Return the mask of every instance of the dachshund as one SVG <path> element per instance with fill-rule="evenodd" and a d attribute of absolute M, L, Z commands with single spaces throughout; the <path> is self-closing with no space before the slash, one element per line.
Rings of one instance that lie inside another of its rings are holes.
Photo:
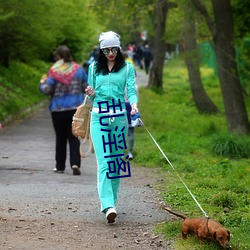
<path fill-rule="evenodd" d="M 183 239 L 187 239 L 187 235 L 190 234 L 196 235 L 200 240 L 201 242 L 205 240 L 218 242 L 223 248 L 224 249 L 231 249 L 229 242 L 230 240 L 230 233 L 228 229 L 222 227 L 220 223 L 209 218 L 188 218 L 184 215 L 174 212 L 170 209 L 165 207 L 163 207 L 163 209 L 174 215 L 183 219 L 183 222 L 181 228 L 182 235 Z"/>

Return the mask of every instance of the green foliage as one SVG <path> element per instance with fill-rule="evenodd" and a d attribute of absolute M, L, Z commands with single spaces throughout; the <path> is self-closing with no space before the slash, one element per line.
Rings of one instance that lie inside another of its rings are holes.
<path fill-rule="evenodd" d="M 178 7 L 174 8 L 171 8 L 168 12 L 168 14 L 166 26 L 165 39 L 168 43 L 173 44 L 175 44 L 183 38 L 184 26 L 184 15 L 182 5 L 179 1 L 179 3 Z"/>
<path fill-rule="evenodd" d="M 195 19 L 196 27 L 196 32 L 197 40 L 200 41 L 211 39 L 211 35 L 205 22 L 204 23 L 204 19 L 200 14 L 192 5 L 191 1 L 181 0 L 177 0 L 179 1 L 170 1 L 177 4 L 177 7 L 173 8 L 170 8 L 168 12 L 167 22 L 166 26 L 165 39 L 167 43 L 176 44 L 183 40 L 185 32 L 185 17 L 190 16 Z M 212 14 L 212 9 L 211 2 L 209 1 L 203 1 L 210 14 L 211 12 Z"/>
<path fill-rule="evenodd" d="M 237 52 L 237 60 L 239 73 L 240 77 L 241 84 L 243 87 L 245 92 L 249 97 L 250 95 L 250 81 L 249 83 L 250 74 L 250 35 L 249 35 L 243 39 L 241 39 L 238 41 Z"/>
<path fill-rule="evenodd" d="M 176 235 L 180 235 L 181 222 L 179 219 L 179 221 L 171 223 L 166 222 L 160 223 L 157 225 L 154 231 L 156 234 L 163 233 L 164 233 L 166 241 L 167 240 L 169 240 L 173 238 L 176 238 Z"/>
<path fill-rule="evenodd" d="M 52 53 L 59 44 L 66 44 L 71 50 L 75 60 L 82 61 L 84 56 L 87 56 L 92 47 L 96 42 L 95 16 L 92 10 L 87 8 L 89 1 L 84 0 L 76 1 L 67 1 L 59 0 L 55 1 L 41 0 L 36 0 L 34 9 L 34 1 L 30 0 L 23 1 L 7 0 L 0 1 L 0 9 L 3 15 L 0 21 L 0 64 L 7 66 L 12 59 L 18 59 L 24 62 L 28 62 L 39 59 L 47 60 L 51 59 Z"/>
<path fill-rule="evenodd" d="M 218 137 L 217 136 L 212 140 L 211 145 L 211 149 L 214 154 L 225 157 L 238 159 L 236 158 L 250 158 L 250 142 L 249 138 L 241 137 L 234 135 L 222 135 Z"/>
<path fill-rule="evenodd" d="M 210 204 L 214 206 L 221 207 L 222 209 L 225 208 L 233 209 L 237 207 L 236 200 L 234 196 L 228 192 L 220 192 L 219 194 L 215 194 L 211 199 Z"/>
<path fill-rule="evenodd" d="M 249 35 L 250 17 L 250 15 L 248 11 L 245 11 L 250 8 L 250 2 L 247 0 L 232 0 L 232 6 L 234 18 L 235 28 L 235 34 L 237 38 L 243 38 Z"/>
<path fill-rule="evenodd" d="M 124 49 L 127 44 L 134 42 L 138 43 L 143 42 L 140 37 L 140 33 L 145 30 L 148 32 L 149 40 L 151 40 L 154 35 L 153 29 L 153 25 L 155 12 L 155 0 L 144 0 L 138 1 L 128 0 L 118 1 L 114 0 L 110 1 L 102 0 L 95 0 L 91 2 L 93 7 L 94 5 L 94 10 L 97 15 L 98 23 L 102 24 L 105 30 L 112 30 L 116 32 L 121 35 L 122 45 Z"/>
<path fill-rule="evenodd" d="M 202 78 L 207 92 L 222 112 L 215 115 L 202 115 L 196 110 L 189 87 L 187 73 L 183 61 L 175 60 L 168 62 L 164 70 L 164 92 L 160 94 L 145 88 L 139 88 L 139 108 L 142 120 L 163 151 L 174 168 L 172 168 L 148 134 L 144 127 L 135 129 L 135 144 L 133 164 L 151 167 L 157 167 L 161 172 L 162 182 L 155 187 L 161 191 L 161 196 L 165 204 L 186 214 L 190 217 L 201 217 L 202 213 L 199 208 L 186 189 L 180 179 L 184 181 L 208 215 L 221 223 L 230 230 L 232 249 L 243 250 L 250 248 L 246 232 L 249 232 L 249 181 L 250 161 L 248 153 L 248 158 L 244 158 L 246 152 L 250 153 L 249 146 L 249 137 L 245 136 L 229 135 L 223 112 L 223 106 L 221 93 L 218 80 L 212 69 L 205 67 L 201 68 Z M 160 224 L 156 229 L 157 233 L 163 233 L 167 239 L 175 239 L 175 249 L 201 249 L 199 241 L 194 237 L 190 236 L 190 242 L 179 239 L 180 232 L 178 227 L 181 221 L 177 221 Z M 237 148 L 237 158 L 232 158 L 228 156 L 214 155 L 211 149 L 214 142 L 222 138 L 226 140 L 231 138 L 233 142 L 233 148 Z M 206 243 L 202 249 L 218 249 L 214 243 Z M 248 104 L 248 112 L 250 107 Z"/>
<path fill-rule="evenodd" d="M 49 65 L 46 64 L 40 61 L 34 61 L 31 67 L 23 63 L 13 61 L 10 65 L 10 67 L 8 70 L 4 67 L 0 67 L 0 121 L 3 122 L 8 116 L 13 115 L 18 117 L 22 111 L 31 107 L 45 99 L 43 95 L 39 92 L 38 88 L 38 84 L 41 77 L 44 72 L 47 72 Z"/>

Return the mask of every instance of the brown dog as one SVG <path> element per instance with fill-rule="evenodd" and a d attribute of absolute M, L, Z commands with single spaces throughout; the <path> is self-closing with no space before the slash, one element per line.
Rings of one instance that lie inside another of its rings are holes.
<path fill-rule="evenodd" d="M 193 234 L 195 235 L 202 241 L 206 240 L 211 241 L 215 241 L 219 243 L 224 249 L 231 249 L 229 242 L 230 238 L 230 233 L 227 229 L 222 227 L 222 226 L 219 222 L 212 220 L 209 218 L 188 218 L 185 216 L 181 214 L 174 212 L 171 210 L 165 207 L 162 208 L 164 209 L 170 213 L 183 219 L 184 220 L 181 227 L 182 235 L 184 239 L 187 239 L 187 235 L 189 234 Z"/>

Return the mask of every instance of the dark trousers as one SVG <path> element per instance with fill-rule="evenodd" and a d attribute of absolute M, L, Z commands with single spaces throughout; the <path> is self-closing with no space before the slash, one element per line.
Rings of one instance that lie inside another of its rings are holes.
<path fill-rule="evenodd" d="M 78 139 L 72 133 L 72 118 L 76 110 L 69 110 L 71 111 L 67 111 L 53 112 L 51 113 L 52 117 L 52 120 L 56 136 L 56 151 L 55 155 L 56 163 L 56 168 L 59 170 L 65 170 L 66 167 L 65 162 L 66 164 L 67 148 L 67 141 L 69 142 L 70 162 L 70 166 L 76 165 L 80 168 L 81 160 L 79 149 L 80 143 Z"/>
<path fill-rule="evenodd" d="M 149 72 L 151 61 L 149 60 L 144 60 L 145 71 L 147 75 Z"/>
<path fill-rule="evenodd" d="M 128 146 L 129 152 L 130 152 L 132 153 L 134 145 L 134 127 L 129 127 L 128 132 Z"/>
<path fill-rule="evenodd" d="M 125 102 L 127 112 L 127 116 L 129 127 L 128 132 L 128 148 L 131 153 L 132 153 L 134 145 L 134 127 L 129 126 L 132 124 L 131 123 L 131 114 L 130 116 L 131 109 L 132 109 L 130 104 L 128 103 L 130 102 Z"/>

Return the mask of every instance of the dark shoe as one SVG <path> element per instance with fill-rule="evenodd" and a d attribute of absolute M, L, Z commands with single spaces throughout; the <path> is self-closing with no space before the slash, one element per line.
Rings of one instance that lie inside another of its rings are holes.
<path fill-rule="evenodd" d="M 108 208 L 106 212 L 106 216 L 108 223 L 114 223 L 115 221 L 116 215 L 117 217 L 117 212 L 115 208 Z"/>
<path fill-rule="evenodd" d="M 63 170 L 59 170 L 56 168 L 55 168 L 52 170 L 56 173 L 64 173 L 64 171 Z"/>
<path fill-rule="evenodd" d="M 72 166 L 73 174 L 74 175 L 81 175 L 81 172 L 79 167 L 75 165 Z"/>

